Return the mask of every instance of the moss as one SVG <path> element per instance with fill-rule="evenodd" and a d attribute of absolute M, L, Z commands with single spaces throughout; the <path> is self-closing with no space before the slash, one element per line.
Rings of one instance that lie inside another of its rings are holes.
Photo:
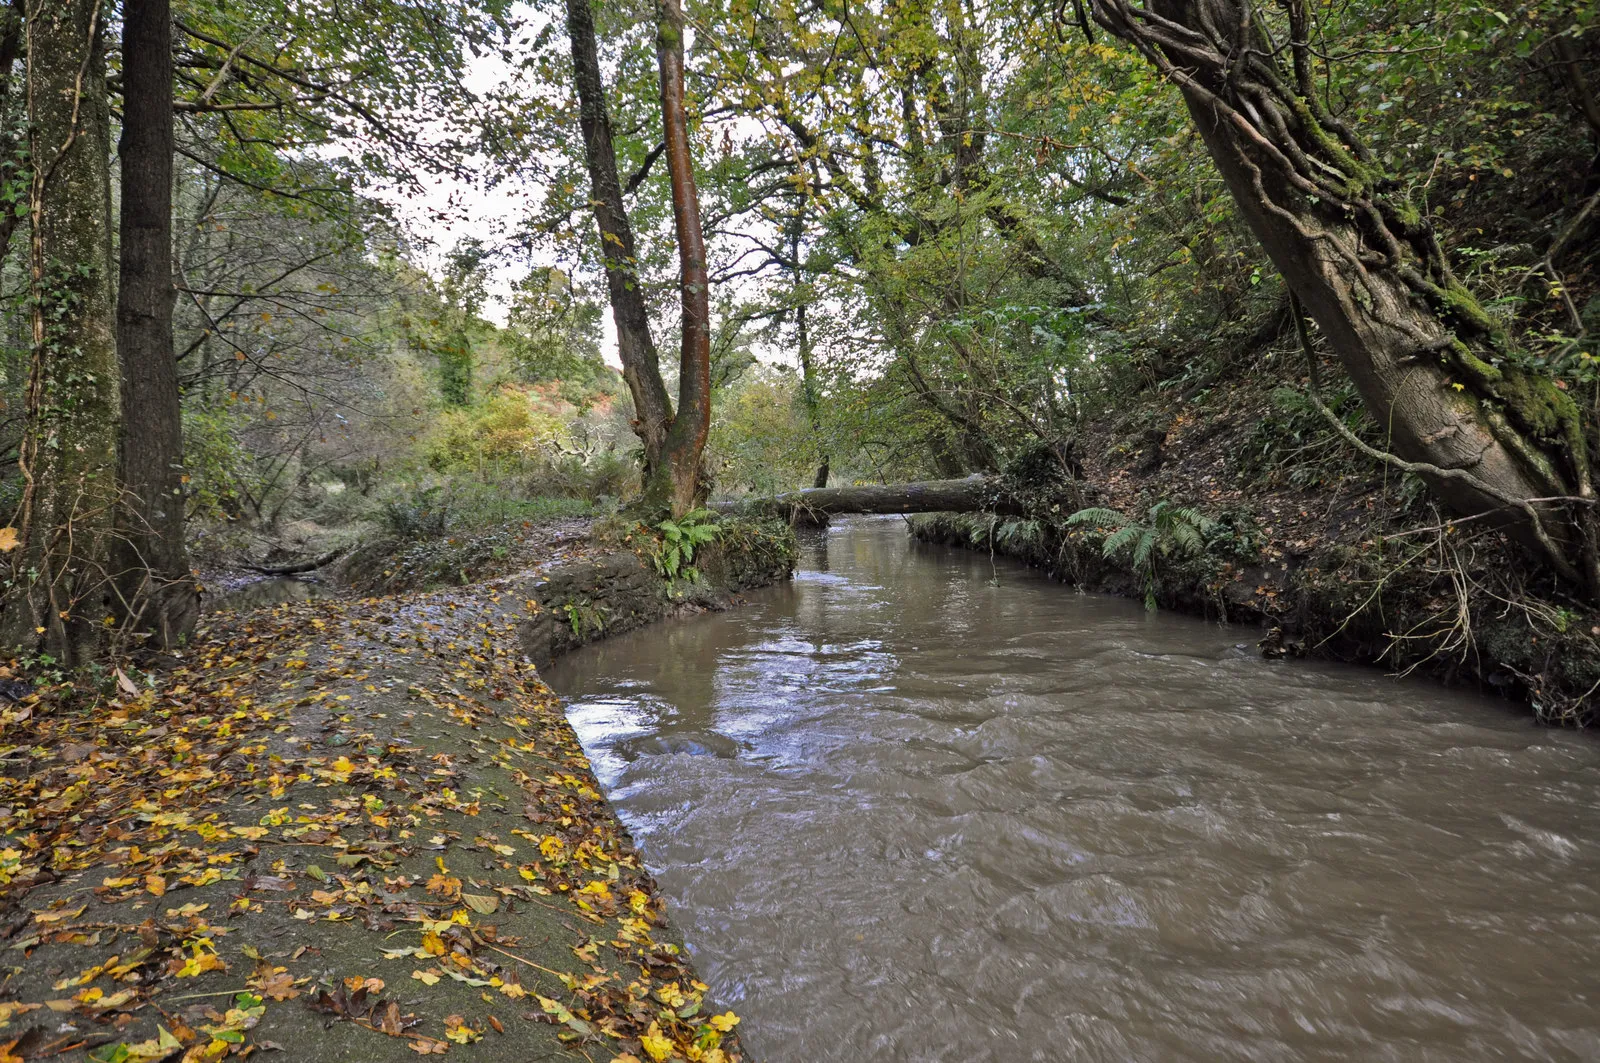
<path fill-rule="evenodd" d="M 1579 414 L 1576 404 L 1546 377 L 1514 369 L 1504 375 L 1497 389 L 1498 395 L 1505 403 L 1508 411 L 1522 427 L 1536 435 L 1549 440 L 1570 439 L 1569 425 L 1580 441 Z"/>
<path fill-rule="evenodd" d="M 1475 355 L 1467 345 L 1458 339 L 1452 339 L 1449 349 L 1453 361 L 1458 370 L 1473 384 L 1476 390 L 1493 393 L 1496 386 L 1503 380 L 1504 376 L 1500 369 Z"/>
<path fill-rule="evenodd" d="M 1497 336 L 1500 331 L 1495 321 L 1472 294 L 1457 281 L 1452 280 L 1447 286 L 1434 288 L 1446 312 L 1459 321 L 1486 335 Z"/>
<path fill-rule="evenodd" d="M 1336 136 L 1331 133 L 1316 119 L 1305 100 L 1295 99 L 1293 107 L 1302 127 L 1315 142 L 1327 160 L 1347 176 L 1344 191 L 1349 196 L 1356 197 L 1377 188 L 1383 177 L 1381 169 L 1376 166 L 1362 163 Z"/>
<path fill-rule="evenodd" d="M 1471 388 L 1460 397 L 1480 402 L 1487 398 L 1504 411 L 1505 417 L 1486 407 L 1482 410 L 1505 444 L 1513 447 L 1545 475 L 1559 481 L 1547 458 L 1515 436 L 1524 435 L 1549 443 L 1558 443 L 1566 453 L 1568 467 L 1576 470 L 1587 465 L 1587 445 L 1580 411 L 1575 402 L 1548 377 L 1515 367 L 1496 367 L 1474 354 L 1466 344 L 1457 339 L 1449 346 L 1449 361 Z"/>
<path fill-rule="evenodd" d="M 1408 198 L 1399 198 L 1391 201 L 1390 205 L 1396 217 L 1409 229 L 1419 228 L 1424 222 L 1419 208 Z"/>
<path fill-rule="evenodd" d="M 1548 377 L 1520 370 L 1511 370 L 1499 390 L 1508 411 L 1522 429 L 1547 441 L 1561 443 L 1566 466 L 1577 475 L 1580 483 L 1584 481 L 1589 462 L 1588 447 L 1581 411 L 1575 401 Z"/>

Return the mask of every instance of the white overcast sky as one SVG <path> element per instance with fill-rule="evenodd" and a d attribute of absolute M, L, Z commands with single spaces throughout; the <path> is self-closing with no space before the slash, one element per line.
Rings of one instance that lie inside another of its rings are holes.
<path fill-rule="evenodd" d="M 393 190 L 376 192 L 377 198 L 389 204 L 418 243 L 414 256 L 420 265 L 437 275 L 442 272 L 445 257 L 462 237 L 476 237 L 489 247 L 501 246 L 506 232 L 512 229 L 538 205 L 541 189 L 532 181 L 510 180 L 488 190 L 468 181 L 440 177 L 431 179 L 421 195 Z M 540 250 L 535 246 L 532 260 L 519 256 L 497 259 L 491 271 L 483 317 L 504 326 L 512 290 L 532 266 L 558 266 L 553 255 L 541 261 Z M 472 90 L 484 93 L 520 74 L 496 54 L 475 60 L 466 80 Z M 602 319 L 604 333 L 600 348 L 606 361 L 618 368 L 615 326 L 608 308 Z M 512 14 L 527 21 L 526 37 L 539 33 L 545 17 L 525 4 L 518 4 Z M 692 56 L 694 36 L 691 28 L 686 39 L 686 48 Z"/>

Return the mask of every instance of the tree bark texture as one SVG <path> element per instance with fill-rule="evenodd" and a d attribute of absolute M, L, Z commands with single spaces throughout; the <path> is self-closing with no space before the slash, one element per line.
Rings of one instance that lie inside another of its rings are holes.
<path fill-rule="evenodd" d="M 174 143 L 173 124 L 173 73 L 170 0 L 126 0 L 124 7 L 123 120 L 119 153 L 121 168 L 120 261 L 117 312 L 117 343 L 121 373 L 122 430 L 119 463 L 123 494 L 115 553 L 119 605 L 133 630 L 147 632 L 162 647 L 171 647 L 192 631 L 199 613 L 198 589 L 189 569 L 184 537 L 182 413 L 173 340 L 172 191 Z"/>
<path fill-rule="evenodd" d="M 1350 128 L 1323 108 L 1317 91 L 1314 44 L 1304 0 L 1284 0 L 1285 22 L 1271 27 L 1285 48 L 1274 48 L 1260 20 L 1265 10 L 1240 0 L 1092 0 L 1092 16 L 1105 30 L 1132 44 L 1178 88 L 1239 210 L 1354 382 L 1368 410 L 1389 436 L 1388 449 L 1403 459 L 1431 467 L 1421 475 L 1446 505 L 1462 516 L 1490 513 L 1560 575 L 1600 595 L 1588 438 L 1576 405 L 1547 378 L 1512 365 L 1507 337 L 1452 274 L 1430 223 Z"/>
<path fill-rule="evenodd" d="M 660 75 L 663 133 L 680 262 L 681 346 L 678 404 L 665 446 L 666 468 L 656 474 L 670 476 L 670 510 L 677 517 L 697 506 L 704 496 L 699 463 L 709 432 L 711 416 L 711 363 L 709 279 L 688 128 L 684 71 L 684 43 L 685 21 L 680 0 L 658 0 L 657 58 Z M 664 486 L 647 485 L 647 500 Z"/>
<path fill-rule="evenodd" d="M 598 56 L 591 0 L 566 0 L 566 19 L 580 109 L 580 125 L 591 186 L 591 204 L 599 233 L 612 313 L 618 336 L 618 353 L 636 412 L 634 428 L 644 445 L 646 482 L 662 465 L 668 430 L 673 420 L 671 404 L 660 371 L 647 308 L 638 273 L 634 238 L 618 176 L 612 130 Z"/>
<path fill-rule="evenodd" d="M 5 604 L 3 635 L 10 646 L 40 645 L 70 666 L 91 659 L 103 649 L 111 588 L 109 565 L 118 492 L 116 442 L 120 409 L 110 262 L 109 124 L 100 0 L 27 0 L 27 84 L 30 154 L 34 169 L 30 193 L 31 226 L 32 349 L 21 456 L 23 492 L 17 519 L 20 541 Z"/>

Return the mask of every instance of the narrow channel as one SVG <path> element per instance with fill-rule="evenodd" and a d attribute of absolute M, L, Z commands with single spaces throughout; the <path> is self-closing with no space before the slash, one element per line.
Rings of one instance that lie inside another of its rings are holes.
<path fill-rule="evenodd" d="M 653 627 L 573 652 L 550 670 L 603 784 L 639 843 L 716 998 L 738 1010 L 747 1047 L 763 1063 L 845 1060 L 1433 1060 L 1600 1059 L 1600 747 L 1593 737 L 1535 727 L 1514 707 L 1369 670 L 1261 660 L 1251 632 L 1072 592 L 1011 562 L 909 542 L 901 520 L 843 522 L 805 543 L 796 579 L 728 612 Z"/>

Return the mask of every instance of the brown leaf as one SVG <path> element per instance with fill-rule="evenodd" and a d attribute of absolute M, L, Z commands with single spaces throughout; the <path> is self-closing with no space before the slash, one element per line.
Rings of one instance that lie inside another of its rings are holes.
<path fill-rule="evenodd" d="M 421 1055 L 437 1054 L 442 1055 L 448 1053 L 449 1047 L 446 1042 L 427 1037 L 417 1036 L 410 1040 L 408 1046 L 414 1051 Z"/>
<path fill-rule="evenodd" d="M 496 897 L 485 895 L 463 894 L 462 899 L 469 908 L 478 913 L 486 915 L 495 913 L 499 906 L 499 901 Z"/>
<path fill-rule="evenodd" d="M 300 995 L 300 991 L 294 988 L 294 977 L 281 967 L 273 968 L 265 964 L 258 968 L 256 977 L 251 979 L 248 984 L 261 995 L 277 1001 L 292 999 Z"/>

